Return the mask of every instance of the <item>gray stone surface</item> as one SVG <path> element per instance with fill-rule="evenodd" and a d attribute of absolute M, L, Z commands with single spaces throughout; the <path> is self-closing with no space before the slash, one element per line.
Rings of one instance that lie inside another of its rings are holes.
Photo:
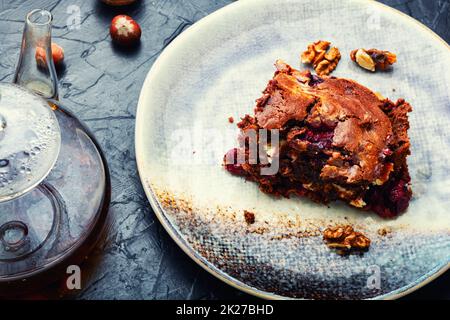
<path fill-rule="evenodd" d="M 109 7 L 99 1 L 63 0 L 0 0 L 0 81 L 11 81 L 18 55 L 24 17 L 32 8 L 46 8 L 54 13 L 54 41 L 63 46 L 66 54 L 66 68 L 60 71 L 60 96 L 63 104 L 84 120 L 99 140 L 109 163 L 112 179 L 112 199 L 107 236 L 86 264 L 83 289 L 79 292 L 72 293 L 72 297 L 86 299 L 222 299 L 251 298 L 214 278 L 189 259 L 168 236 L 152 212 L 141 186 L 136 167 L 134 149 L 134 132 L 135 114 L 140 88 L 149 69 L 162 50 L 178 35 L 197 20 L 231 2 L 230 0 L 142 0 L 138 4 L 120 9 Z M 388 4 L 412 16 L 427 25 L 450 43 L 450 0 L 381 0 Z M 141 45 L 128 52 L 111 44 L 108 28 L 112 17 L 120 13 L 130 14 L 139 22 L 143 31 Z M 450 298 L 450 276 L 448 272 L 439 279 L 409 296 L 408 298 Z M 72 13 L 80 11 L 80 28 L 71 28 L 76 19 Z"/>

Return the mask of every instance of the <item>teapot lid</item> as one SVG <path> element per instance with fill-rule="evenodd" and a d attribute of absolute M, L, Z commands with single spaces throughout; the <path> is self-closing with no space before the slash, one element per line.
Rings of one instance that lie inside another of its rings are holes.
<path fill-rule="evenodd" d="M 53 111 L 44 99 L 17 85 L 5 83 L 0 83 L 0 202 L 13 199 L 29 191 L 42 182 L 56 163 L 61 145 L 61 136 L 58 121 Z"/>

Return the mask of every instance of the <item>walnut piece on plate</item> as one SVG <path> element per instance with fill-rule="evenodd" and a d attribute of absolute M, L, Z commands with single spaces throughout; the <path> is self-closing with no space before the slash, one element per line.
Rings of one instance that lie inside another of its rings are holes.
<path fill-rule="evenodd" d="M 320 40 L 307 46 L 309 48 L 301 54 L 301 59 L 302 63 L 307 64 L 312 64 L 315 70 L 318 75 L 327 75 L 331 73 L 337 66 L 341 57 L 339 49 L 335 47 L 330 48 L 331 43 L 327 41 Z"/>
<path fill-rule="evenodd" d="M 350 58 L 363 68 L 368 70 L 374 72 L 378 69 L 379 70 L 385 70 L 397 61 L 397 58 L 395 54 L 390 52 L 376 49 L 368 49 L 368 50 L 360 48 L 353 50 L 350 54 Z"/>
<path fill-rule="evenodd" d="M 327 243 L 328 247 L 346 252 L 353 250 L 367 250 L 369 247 L 371 242 L 369 238 L 368 238 L 360 232 L 355 231 L 351 225 L 347 225 L 345 226 L 338 226 L 326 229 L 323 233 L 323 240 Z"/>

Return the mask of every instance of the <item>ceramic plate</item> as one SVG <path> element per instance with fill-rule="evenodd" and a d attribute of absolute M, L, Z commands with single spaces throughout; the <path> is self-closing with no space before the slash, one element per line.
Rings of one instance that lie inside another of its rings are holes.
<path fill-rule="evenodd" d="M 188 29 L 167 47 L 150 70 L 142 89 L 137 113 L 136 144 L 137 160 L 141 180 L 154 211 L 168 232 L 186 253 L 209 272 L 237 288 L 265 298 L 300 298 L 333 299 L 395 298 L 408 293 L 435 278 L 449 268 L 450 246 L 450 179 L 447 171 L 450 158 L 450 72 L 450 47 L 427 28 L 403 14 L 373 1 L 309 0 L 246 0 L 236 2 L 206 17 Z M 318 38 L 330 41 L 341 50 L 343 58 L 333 75 L 353 79 L 393 100 L 404 96 L 415 109 L 410 115 L 412 151 L 409 161 L 414 197 L 407 212 L 394 220 L 384 220 L 373 214 L 359 211 L 338 203 L 327 206 L 315 204 L 305 198 L 279 199 L 261 193 L 255 184 L 229 174 L 221 167 L 223 154 L 237 143 L 237 125 L 228 123 L 228 116 L 238 117 L 253 112 L 254 102 L 273 75 L 275 60 L 279 58 L 300 69 L 299 53 Z M 372 238 L 371 250 L 363 254 L 338 255 L 322 243 L 321 231 L 328 226 L 342 223 L 351 224 Z M 398 62 L 391 72 L 370 73 L 360 68 L 349 59 L 350 50 L 361 47 L 387 49 L 398 54 Z M 244 221 L 244 209 L 254 213 L 257 221 L 250 226 Z"/>

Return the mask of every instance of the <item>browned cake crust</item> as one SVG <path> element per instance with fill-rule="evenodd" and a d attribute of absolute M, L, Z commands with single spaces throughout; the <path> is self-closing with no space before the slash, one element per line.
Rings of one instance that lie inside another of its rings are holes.
<path fill-rule="evenodd" d="M 367 88 L 351 80 L 329 77 L 318 77 L 307 71 L 300 72 L 281 61 L 277 61 L 275 75 L 257 101 L 254 116 L 246 115 L 238 125 L 244 133 L 248 130 L 269 129 L 276 129 L 280 131 L 279 170 L 275 175 L 261 175 L 261 163 L 226 164 L 227 170 L 235 174 L 244 176 L 251 180 L 258 182 L 262 191 L 273 194 L 288 196 L 293 193 L 324 203 L 340 199 L 354 206 L 372 210 L 385 217 L 395 216 L 406 209 L 411 198 L 410 181 L 406 159 L 410 152 L 407 131 L 409 127 L 407 113 L 411 111 L 411 106 L 402 99 L 394 103 L 387 99 L 383 100 Z M 240 149 L 248 155 L 244 145 Z M 237 149 L 229 152 L 238 153 Z"/>

